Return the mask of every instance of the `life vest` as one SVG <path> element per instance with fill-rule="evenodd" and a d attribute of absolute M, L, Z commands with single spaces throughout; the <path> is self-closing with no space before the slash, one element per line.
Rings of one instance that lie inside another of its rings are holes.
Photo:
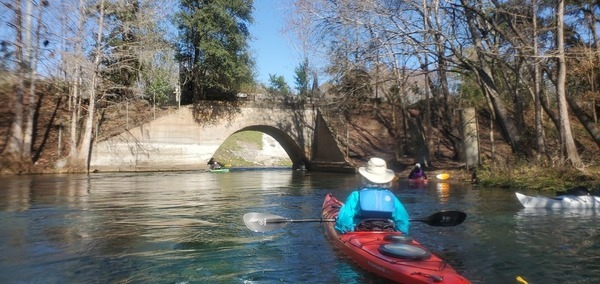
<path fill-rule="evenodd" d="M 409 174 L 409 178 L 418 178 L 423 177 L 423 170 L 420 168 L 416 168 Z"/>
<path fill-rule="evenodd" d="M 395 209 L 395 202 L 393 193 L 391 191 L 384 189 L 364 189 L 359 192 L 360 218 L 379 218 L 390 219 Z"/>

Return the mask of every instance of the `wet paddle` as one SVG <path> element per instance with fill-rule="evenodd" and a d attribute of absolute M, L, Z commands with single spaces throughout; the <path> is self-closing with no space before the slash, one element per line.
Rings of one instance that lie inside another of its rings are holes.
<path fill-rule="evenodd" d="M 243 219 L 246 226 L 251 230 L 257 232 L 265 232 L 281 228 L 290 223 L 311 222 L 335 222 L 335 219 L 314 218 L 312 219 L 297 219 L 295 220 L 276 215 L 269 213 L 261 213 L 252 212 L 244 214 Z M 411 219 L 410 221 L 422 222 L 432 226 L 440 226 L 444 227 L 449 226 L 455 226 L 461 224 L 466 219 L 467 215 L 466 213 L 459 211 L 441 211 L 422 219 Z"/>

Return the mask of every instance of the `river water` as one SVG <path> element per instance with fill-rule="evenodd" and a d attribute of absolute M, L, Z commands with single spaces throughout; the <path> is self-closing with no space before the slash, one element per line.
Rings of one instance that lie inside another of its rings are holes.
<path fill-rule="evenodd" d="M 319 223 L 294 223 L 268 233 L 255 233 L 245 227 L 241 216 L 248 212 L 268 212 L 294 219 L 319 218 L 323 197 L 330 192 L 342 200 L 359 184 L 360 178 L 356 175 L 291 171 L 286 170 L 241 170 L 228 173 L 188 172 L 148 173 L 102 173 L 87 175 L 51 175 L 0 177 L 0 283 L 382 283 L 386 282 L 366 272 L 332 249 Z M 455 227 L 432 227 L 420 222 L 412 222 L 411 235 L 475 283 L 518 283 L 515 277 L 520 276 L 530 283 L 600 283 L 599 215 L 593 211 L 523 210 L 511 190 L 476 187 L 456 181 L 442 184 L 432 181 L 424 186 L 412 186 L 401 180 L 392 189 L 405 205 L 412 218 L 424 217 L 441 210 L 459 210 L 468 213 L 465 223 Z"/>

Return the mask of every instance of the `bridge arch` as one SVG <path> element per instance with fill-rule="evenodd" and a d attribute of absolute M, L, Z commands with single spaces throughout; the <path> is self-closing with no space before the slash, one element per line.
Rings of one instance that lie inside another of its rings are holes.
<path fill-rule="evenodd" d="M 281 108 L 237 107 L 220 120 L 212 118 L 211 123 L 199 123 L 198 119 L 205 115 L 194 111 L 193 106 L 188 106 L 180 109 L 169 115 L 163 116 L 143 125 L 129 130 L 109 139 L 96 143 L 93 147 L 90 162 L 90 171 L 146 171 L 181 170 L 200 170 L 208 168 L 206 163 L 228 137 L 237 132 L 252 130 L 266 133 L 279 142 L 295 165 L 302 163 L 312 170 L 345 171 L 354 171 L 354 167 L 345 160 L 335 140 L 331 137 L 331 133 L 316 110 L 312 108 L 300 109 Z"/>

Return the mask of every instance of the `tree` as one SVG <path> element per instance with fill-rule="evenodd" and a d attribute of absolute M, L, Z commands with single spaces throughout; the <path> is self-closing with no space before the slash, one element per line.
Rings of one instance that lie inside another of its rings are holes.
<path fill-rule="evenodd" d="M 71 157 L 72 161 L 75 161 L 75 166 L 85 166 L 86 171 L 89 170 L 89 158 L 91 150 L 91 146 L 93 135 L 94 117 L 96 109 L 96 99 L 98 90 L 97 88 L 102 78 L 100 65 L 103 54 L 102 45 L 104 31 L 105 27 L 104 23 L 105 15 L 105 1 L 101 0 L 97 9 L 97 29 L 95 42 L 95 46 L 93 54 L 93 60 L 90 71 L 91 75 L 88 90 L 88 96 L 87 115 L 85 119 L 84 128 L 78 149 L 77 150 L 76 157 Z"/>
<path fill-rule="evenodd" d="M 536 146 L 536 160 L 540 161 L 545 154 L 546 154 L 545 139 L 542 121 L 541 90 L 541 85 L 540 66 L 536 59 L 539 53 L 538 46 L 538 28 L 537 5 L 536 0 L 532 0 L 532 34 L 533 48 L 532 52 L 533 78 L 534 114 L 535 118 L 534 122 Z"/>
<path fill-rule="evenodd" d="M 70 109 L 71 113 L 70 128 L 70 148 L 68 159 L 70 168 L 76 171 L 87 170 L 93 139 L 99 135 L 97 130 L 103 121 L 96 115 L 103 107 L 112 104 L 127 104 L 130 99 L 141 99 L 145 94 L 153 98 L 176 87 L 176 72 L 169 59 L 174 53 L 164 38 L 164 32 L 159 29 L 164 11 L 160 11 L 162 3 L 155 1 L 114 1 L 110 2 L 102 1 L 88 5 L 80 0 L 72 6 L 76 9 L 75 23 L 65 21 L 64 26 L 74 25 L 65 29 L 63 37 L 74 39 L 64 46 L 63 54 L 65 78 L 70 84 Z M 104 101 L 104 104 L 98 105 L 97 101 Z"/>
<path fill-rule="evenodd" d="M 583 165 L 578 153 L 573 139 L 567 106 L 565 86 L 566 82 L 566 66 L 564 44 L 564 0 L 558 0 L 556 8 L 556 19 L 557 23 L 556 32 L 556 43 L 557 51 L 558 71 L 556 89 L 556 93 L 560 119 L 560 126 L 561 148 L 565 150 L 566 159 L 573 165 L 580 169 Z M 564 161 L 561 159 L 560 164 Z"/>
<path fill-rule="evenodd" d="M 312 79 L 312 86 L 310 92 L 310 96 L 313 98 L 318 98 L 321 96 L 321 92 L 319 83 L 318 74 L 315 70 L 313 73 Z"/>
<path fill-rule="evenodd" d="M 137 1 L 116 1 L 111 3 L 107 10 L 107 25 L 108 35 L 103 41 L 107 51 L 102 60 L 103 93 L 111 94 L 110 100 L 122 101 L 134 98 L 151 97 L 158 91 L 163 92 L 172 91 L 177 83 L 177 74 L 172 45 L 167 40 L 161 25 L 166 17 L 163 11 L 158 10 L 161 4 L 160 0 L 153 0 Z M 161 88 L 154 86 L 158 81 Z"/>
<path fill-rule="evenodd" d="M 17 84 L 15 90 L 15 97 L 14 104 L 12 108 L 14 112 L 10 134 L 5 150 L 5 154 L 9 162 L 16 163 L 22 163 L 23 145 L 23 132 L 24 110 L 24 97 L 26 66 L 24 60 L 23 45 L 23 30 L 21 4 L 21 0 L 16 0 L 13 7 L 8 4 L 4 4 L 13 9 L 14 17 L 13 22 L 11 26 L 15 28 L 15 36 L 13 44 L 16 63 Z"/>
<path fill-rule="evenodd" d="M 11 45 L 15 47 L 12 53 L 8 51 L 8 41 L 2 41 L 2 48 L 5 58 L 9 59 L 14 56 L 16 64 L 17 83 L 13 110 L 14 114 L 11 126 L 11 134 L 5 152 L 11 162 L 22 169 L 15 169 L 19 171 L 33 164 L 32 156 L 35 116 L 38 97 L 36 93 L 38 52 L 39 48 L 41 30 L 43 25 L 42 18 L 44 8 L 48 6 L 47 0 L 36 3 L 32 0 L 25 0 L 25 12 L 22 11 L 22 1 L 13 1 L 13 5 L 4 2 L 5 7 L 11 8 L 15 16 L 11 25 L 15 29 L 14 38 Z M 5 62 L 1 65 L 9 66 Z"/>
<path fill-rule="evenodd" d="M 140 54 L 142 39 L 146 36 L 144 27 L 139 23 L 143 15 L 141 13 L 141 2 L 135 1 L 122 1 L 108 2 L 106 5 L 107 36 L 103 38 L 103 46 L 106 46 L 107 54 L 101 58 L 102 69 L 101 74 L 104 79 L 103 88 L 105 93 L 109 94 L 116 99 L 121 99 L 125 100 L 135 96 L 135 92 L 134 87 L 139 80 L 141 72 L 143 67 L 141 61 Z M 152 45 L 144 47 L 150 49 Z"/>
<path fill-rule="evenodd" d="M 267 89 L 270 93 L 278 95 L 291 95 L 290 87 L 289 86 L 282 75 L 270 74 L 269 75 L 269 85 Z"/>
<path fill-rule="evenodd" d="M 309 71 L 308 60 L 306 57 L 305 60 L 301 63 L 299 65 L 295 70 L 295 83 L 296 87 L 295 87 L 298 92 L 298 95 L 303 96 L 308 96 L 309 94 Z"/>
<path fill-rule="evenodd" d="M 249 53 L 248 47 L 249 33 L 248 26 L 252 21 L 253 0 L 214 0 L 210 1 L 198 0 L 181 0 L 180 5 L 181 12 L 177 14 L 176 19 L 180 34 L 177 57 L 183 68 L 183 75 L 189 79 L 184 89 L 193 100 L 206 99 L 210 91 L 218 94 L 235 93 L 240 89 L 242 85 L 252 80 L 253 61 Z"/>

